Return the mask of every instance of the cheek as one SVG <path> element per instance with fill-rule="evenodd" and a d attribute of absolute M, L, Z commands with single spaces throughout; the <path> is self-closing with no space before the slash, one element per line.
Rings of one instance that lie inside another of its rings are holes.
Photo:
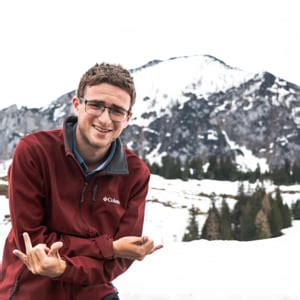
<path fill-rule="evenodd" d="M 114 126 L 115 132 L 119 133 L 118 134 L 122 132 L 125 127 L 124 128 L 124 124 L 117 124 Z"/>
<path fill-rule="evenodd" d="M 89 126 L 91 123 L 91 119 L 93 118 L 90 118 L 90 116 L 81 112 L 79 112 L 78 115 L 78 124 L 79 124 L 84 127 Z"/>

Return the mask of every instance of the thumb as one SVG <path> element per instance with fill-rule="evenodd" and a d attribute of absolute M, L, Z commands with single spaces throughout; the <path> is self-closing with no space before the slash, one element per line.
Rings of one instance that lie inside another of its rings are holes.
<path fill-rule="evenodd" d="M 48 256 L 53 256 L 59 258 L 57 259 L 61 259 L 59 252 L 59 248 L 60 250 L 63 246 L 63 243 L 61 242 L 56 242 L 52 244 L 48 253 Z"/>

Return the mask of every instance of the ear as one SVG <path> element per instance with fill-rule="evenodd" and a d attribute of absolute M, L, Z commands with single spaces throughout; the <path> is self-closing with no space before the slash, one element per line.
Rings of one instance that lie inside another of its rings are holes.
<path fill-rule="evenodd" d="M 78 115 L 80 102 L 79 98 L 76 96 L 74 96 L 72 100 L 72 103 L 73 109 L 76 115 Z"/>

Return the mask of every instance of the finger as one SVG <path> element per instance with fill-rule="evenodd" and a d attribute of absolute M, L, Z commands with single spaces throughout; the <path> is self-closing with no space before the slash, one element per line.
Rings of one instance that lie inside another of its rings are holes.
<path fill-rule="evenodd" d="M 154 248 L 154 244 L 153 240 L 150 240 L 149 238 L 149 240 L 142 245 L 142 246 L 146 251 L 148 253 Z"/>
<path fill-rule="evenodd" d="M 23 263 L 25 263 L 27 258 L 27 255 L 26 255 L 22 252 L 16 249 L 14 251 L 13 249 L 13 254 L 19 258 Z"/>
<path fill-rule="evenodd" d="M 32 245 L 30 237 L 28 233 L 26 232 L 23 233 L 24 244 L 25 242 L 26 254 L 28 254 L 32 249 Z"/>
<path fill-rule="evenodd" d="M 52 256 L 56 257 L 60 259 L 61 258 L 59 252 L 59 250 L 63 247 L 63 243 L 61 242 L 56 242 L 52 244 L 49 251 L 48 256 Z"/>
<path fill-rule="evenodd" d="M 144 244 L 144 237 L 131 237 L 131 241 L 129 241 L 133 244 L 140 246 Z"/>
<path fill-rule="evenodd" d="M 147 236 L 143 236 L 142 238 L 142 242 L 143 244 L 147 242 L 148 240 L 149 242 L 149 237 Z"/>
<path fill-rule="evenodd" d="M 47 244 L 39 244 L 32 248 L 32 250 L 28 256 L 28 259 L 31 258 L 34 260 L 32 261 L 37 261 L 37 262 L 41 261 L 46 258 L 47 254 L 47 250 L 45 249 L 48 249 L 46 245 Z"/>
<path fill-rule="evenodd" d="M 30 252 L 27 256 L 27 262 L 26 264 L 28 269 L 34 274 L 38 274 L 38 270 L 39 270 L 42 263 L 45 259 L 47 257 L 46 250 L 47 246 L 44 244 L 39 244 L 35 246 L 34 246 Z"/>
<path fill-rule="evenodd" d="M 156 246 L 148 253 L 151 254 L 160 249 L 163 248 L 163 245 L 161 244 Z"/>

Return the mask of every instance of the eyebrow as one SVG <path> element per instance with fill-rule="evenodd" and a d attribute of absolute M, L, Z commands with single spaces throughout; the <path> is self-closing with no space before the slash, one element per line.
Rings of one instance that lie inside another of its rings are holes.
<path fill-rule="evenodd" d="M 100 103 L 106 105 L 106 102 L 104 100 L 94 99 L 89 100 L 85 98 L 84 99 L 89 102 Z M 127 110 L 124 108 L 120 106 L 113 104 L 109 107 L 114 108 L 120 109 L 126 112 L 130 111 L 128 110 Z"/>

